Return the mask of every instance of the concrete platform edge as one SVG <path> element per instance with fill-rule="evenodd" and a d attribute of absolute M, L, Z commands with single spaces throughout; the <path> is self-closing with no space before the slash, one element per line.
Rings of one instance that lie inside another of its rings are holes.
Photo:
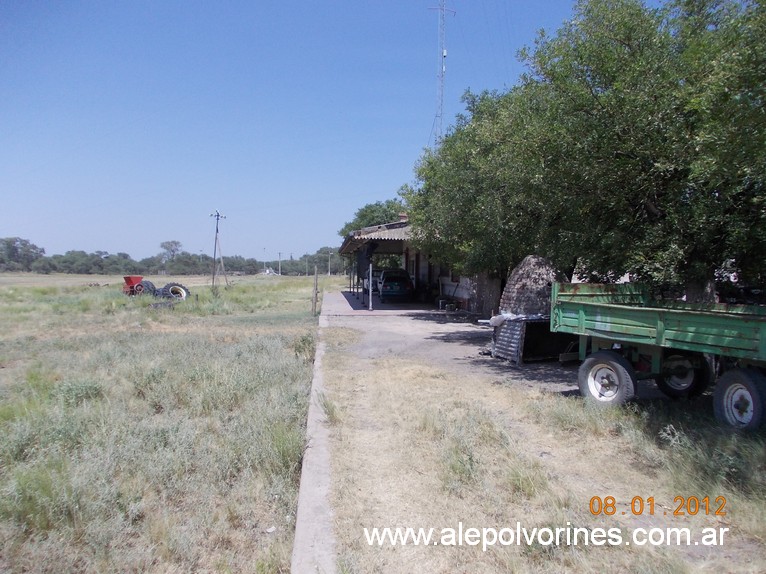
<path fill-rule="evenodd" d="M 330 432 L 327 427 L 321 401 L 321 397 L 324 392 L 324 384 L 322 370 L 322 360 L 325 350 L 325 344 L 322 340 L 322 330 L 328 326 L 328 320 L 323 307 L 319 319 L 319 340 L 316 350 L 310 401 L 307 418 L 307 446 L 304 454 L 299 491 L 295 533 L 291 563 L 291 574 L 307 574 L 311 573 L 332 574 L 337 573 L 337 559 L 335 553 L 335 540 L 332 508 L 330 504 L 331 475 L 330 470 Z"/>

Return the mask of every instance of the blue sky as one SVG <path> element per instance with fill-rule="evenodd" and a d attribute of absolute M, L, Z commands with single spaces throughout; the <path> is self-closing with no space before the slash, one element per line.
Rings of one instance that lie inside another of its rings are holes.
<path fill-rule="evenodd" d="M 45 249 L 48 255 L 74 250 L 126 252 L 136 260 L 159 253 L 162 241 L 179 240 L 186 252 L 213 254 L 215 222 L 209 215 L 217 209 L 228 217 L 220 223 L 223 254 L 265 259 L 296 257 L 342 243 L 337 231 L 365 204 L 396 197 L 399 187 L 414 180 L 414 167 L 424 148 L 430 144 L 437 107 L 439 57 L 438 0 L 382 0 L 120 1 L 65 2 L 2 0 L 0 10 L 0 237 L 22 237 Z M 501 90 L 514 86 L 524 69 L 515 56 L 519 48 L 531 45 L 541 27 L 552 33 L 573 14 L 573 0 L 449 0 L 445 31 L 447 51 L 443 121 L 445 132 L 463 109 L 460 99 L 464 91 Z"/>

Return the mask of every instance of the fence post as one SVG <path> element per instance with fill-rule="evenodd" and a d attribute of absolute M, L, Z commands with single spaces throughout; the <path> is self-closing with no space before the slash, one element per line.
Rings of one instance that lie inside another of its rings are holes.
<path fill-rule="evenodd" d="M 314 283 L 312 301 L 312 312 L 313 316 L 316 316 L 317 312 L 318 287 L 318 269 L 316 265 L 315 266 Z"/>

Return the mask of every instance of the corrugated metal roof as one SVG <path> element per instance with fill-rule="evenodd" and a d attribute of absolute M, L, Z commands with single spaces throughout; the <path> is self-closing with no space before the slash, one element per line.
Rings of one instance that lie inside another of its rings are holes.
<path fill-rule="evenodd" d="M 399 241 L 401 242 L 409 240 L 411 236 L 411 227 L 407 221 L 400 221 L 391 223 L 368 227 L 353 231 L 346 237 L 339 251 L 342 254 L 349 254 L 358 250 L 368 242 L 391 241 Z M 381 249 L 377 252 L 385 251 Z"/>
<path fill-rule="evenodd" d="M 408 225 L 396 228 L 388 228 L 385 226 L 377 226 L 374 228 L 368 228 L 361 230 L 359 235 L 356 235 L 356 238 L 362 238 L 373 240 L 409 240 L 411 236 L 411 227 Z"/>

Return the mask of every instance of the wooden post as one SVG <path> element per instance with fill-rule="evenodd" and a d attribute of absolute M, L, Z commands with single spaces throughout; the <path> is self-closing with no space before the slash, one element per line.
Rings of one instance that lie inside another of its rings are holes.
<path fill-rule="evenodd" d="M 313 316 L 316 316 L 317 312 L 318 287 L 318 269 L 316 265 L 315 266 L 314 285 L 313 289 L 312 304 L 312 312 Z"/>

